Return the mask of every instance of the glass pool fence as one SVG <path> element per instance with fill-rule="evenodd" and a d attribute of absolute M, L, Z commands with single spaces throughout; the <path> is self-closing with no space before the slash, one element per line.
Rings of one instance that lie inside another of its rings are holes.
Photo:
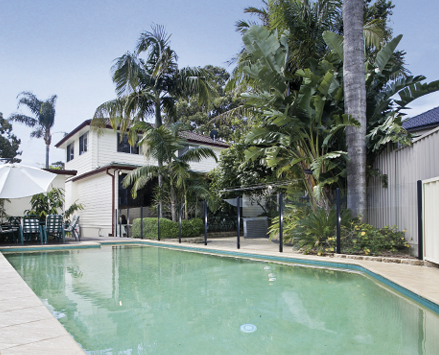
<path fill-rule="evenodd" d="M 300 248 L 300 240 L 315 233 L 325 237 L 319 241 L 327 244 L 324 251 L 330 253 L 354 253 L 359 247 L 359 240 L 379 231 L 392 230 L 402 243 L 410 246 L 412 253 L 422 258 L 422 238 L 418 238 L 422 233 L 422 194 L 417 183 L 394 185 L 380 183 L 366 188 L 367 203 L 362 215 L 358 215 L 356 219 L 348 218 L 352 213 L 352 205 L 356 204 L 355 196 L 342 189 L 324 189 L 312 196 L 304 192 L 291 192 L 285 188 L 267 189 L 261 192 L 253 190 L 239 191 L 232 197 L 218 201 L 190 200 L 177 202 L 173 204 L 167 203 L 151 207 L 142 207 L 119 209 L 115 210 L 115 228 L 117 237 L 164 240 L 178 242 L 188 242 L 204 244 L 213 243 L 242 248 L 276 250 L 282 252 L 285 247 Z M 370 226 L 376 227 L 374 231 Z"/>

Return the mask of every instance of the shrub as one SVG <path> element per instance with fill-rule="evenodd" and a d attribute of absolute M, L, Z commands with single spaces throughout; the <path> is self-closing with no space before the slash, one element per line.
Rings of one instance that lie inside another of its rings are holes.
<path fill-rule="evenodd" d="M 182 220 L 181 227 L 181 234 L 182 238 L 186 238 L 198 236 L 203 228 L 203 221 L 200 219 L 193 219 L 189 220 Z M 178 222 L 174 222 L 168 219 L 161 218 L 161 223 L 160 234 L 161 239 L 170 238 L 178 238 Z M 143 218 L 143 233 L 145 238 L 158 239 L 158 218 Z M 132 238 L 140 238 L 141 234 L 141 219 L 134 219 L 133 223 L 132 232 Z"/>
<path fill-rule="evenodd" d="M 195 235 L 197 236 L 204 233 L 204 223 L 202 219 L 198 218 L 193 218 L 195 219 L 191 219 L 188 221 L 191 225 L 194 230 Z"/>
<path fill-rule="evenodd" d="M 408 251 L 409 245 L 404 237 L 404 231 L 398 231 L 396 226 L 380 228 L 375 227 L 366 223 L 356 223 L 352 222 L 349 226 L 341 228 L 341 242 L 343 246 L 343 253 L 359 254 L 357 253 L 368 255 L 370 254 L 375 255 L 385 252 L 389 252 Z"/>
<path fill-rule="evenodd" d="M 289 242 L 301 249 L 305 254 L 312 253 L 319 255 L 334 252 L 336 247 L 336 213 L 334 209 L 329 211 L 319 208 L 314 212 L 308 208 L 299 208 L 296 206 L 286 206 L 289 207 L 284 215 L 284 238 L 285 242 Z M 396 226 L 381 228 L 377 228 L 368 224 L 352 218 L 349 210 L 342 211 L 341 222 L 341 249 L 342 253 L 373 255 L 378 255 L 384 252 L 408 251 L 409 245 L 404 237 L 404 232 L 398 231 Z M 278 218 L 275 218 L 270 228 L 270 234 L 272 238 L 278 234 Z"/>

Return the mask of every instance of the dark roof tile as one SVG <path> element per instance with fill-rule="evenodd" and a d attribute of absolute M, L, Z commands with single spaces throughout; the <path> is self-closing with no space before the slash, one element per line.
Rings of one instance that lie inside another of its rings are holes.
<path fill-rule="evenodd" d="M 411 131 L 413 130 L 430 126 L 439 125 L 439 107 L 437 107 L 418 115 L 408 119 L 402 123 L 403 127 L 404 128 Z"/>

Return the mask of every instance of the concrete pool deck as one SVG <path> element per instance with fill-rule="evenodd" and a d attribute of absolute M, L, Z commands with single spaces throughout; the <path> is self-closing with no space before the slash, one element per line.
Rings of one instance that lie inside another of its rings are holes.
<path fill-rule="evenodd" d="M 77 248 L 98 248 L 102 245 L 109 244 L 138 244 L 157 245 L 174 248 L 180 246 L 190 251 L 218 254 L 231 257 L 247 257 L 260 260 L 264 257 L 271 258 L 282 258 L 282 262 L 301 262 L 306 263 L 313 262 L 340 265 L 357 265 L 402 287 L 439 306 L 439 268 L 405 264 L 394 262 L 378 262 L 367 260 L 344 259 L 339 257 L 322 257 L 302 255 L 294 251 L 291 247 L 285 246 L 283 254 L 278 252 L 279 245 L 264 239 L 247 239 L 241 238 L 241 249 L 236 249 L 236 238 L 210 239 L 208 245 L 183 242 L 179 244 L 173 240 L 158 241 L 121 238 L 104 237 L 102 238 L 85 238 L 80 242 L 68 240 L 66 244 L 55 244 L 44 246 L 39 245 L 19 246 L 15 245 L 5 246 L 0 246 L 0 355 L 39 354 L 49 355 L 54 354 L 84 354 L 83 350 L 43 304 L 2 254 L 7 252 L 45 250 L 54 250 Z"/>

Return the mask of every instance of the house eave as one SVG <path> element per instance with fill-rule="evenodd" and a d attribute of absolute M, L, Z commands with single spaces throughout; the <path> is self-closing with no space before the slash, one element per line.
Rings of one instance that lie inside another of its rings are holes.
<path fill-rule="evenodd" d="M 73 182 L 87 178 L 107 171 L 111 169 L 116 170 L 133 170 L 139 167 L 140 166 L 121 164 L 115 163 L 111 163 L 111 164 L 101 167 L 98 168 L 94 170 L 83 173 L 68 180 Z"/>

